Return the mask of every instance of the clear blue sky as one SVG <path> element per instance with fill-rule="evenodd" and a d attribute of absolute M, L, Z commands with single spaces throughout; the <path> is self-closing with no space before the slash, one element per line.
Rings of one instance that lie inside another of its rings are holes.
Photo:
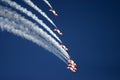
<path fill-rule="evenodd" d="M 59 59 L 51 53 L 45 50 L 39 46 L 27 40 L 20 37 L 18 37 L 12 34 L 5 31 L 0 31 L 0 80 L 120 80 L 120 24 L 119 26 L 120 16 L 119 3 L 115 0 L 48 0 L 55 9 L 59 15 L 59 17 L 54 17 L 52 13 L 49 12 L 49 7 L 41 0 L 31 0 L 44 11 L 45 11 L 48 16 L 54 21 L 57 26 L 61 29 L 65 36 L 64 37 L 60 37 L 62 40 L 68 47 L 70 49 L 69 53 L 72 58 L 76 61 L 78 65 L 78 69 L 79 69 L 77 73 L 72 73 L 70 70 L 66 69 L 66 64 Z M 20 0 L 13 0 L 15 1 L 23 6 L 28 8 L 32 11 L 48 25 L 49 25 L 51 29 L 54 29 L 54 27 L 38 13 L 36 11 L 29 7 Z"/>

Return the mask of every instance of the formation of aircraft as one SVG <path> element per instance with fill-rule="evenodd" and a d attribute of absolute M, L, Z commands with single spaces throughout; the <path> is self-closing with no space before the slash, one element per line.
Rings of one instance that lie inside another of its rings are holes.
<path fill-rule="evenodd" d="M 77 65 L 72 59 L 68 59 L 68 67 L 67 68 L 71 70 L 71 71 L 75 73 L 76 71 L 77 73 Z"/>
<path fill-rule="evenodd" d="M 77 72 L 77 65 L 72 59 L 68 59 L 68 64 L 67 69 L 69 69 L 73 72 L 75 72 L 73 73 Z M 55 31 L 60 35 L 63 36 L 63 33 L 60 31 L 61 30 L 56 27 L 54 30 Z M 57 18 L 58 15 L 54 9 L 52 8 L 48 11 L 51 11 Z M 64 50 L 68 52 L 68 48 L 63 44 L 60 44 L 60 45 Z"/>
<path fill-rule="evenodd" d="M 48 11 L 51 11 L 57 18 L 58 15 L 54 9 L 52 8 Z"/>

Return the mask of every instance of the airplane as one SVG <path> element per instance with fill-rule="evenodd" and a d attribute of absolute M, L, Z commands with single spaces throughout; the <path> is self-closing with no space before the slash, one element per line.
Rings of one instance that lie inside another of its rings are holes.
<path fill-rule="evenodd" d="M 54 31 L 56 31 L 59 35 L 63 36 L 63 33 L 57 28 L 55 28 Z"/>
<path fill-rule="evenodd" d="M 63 44 L 61 44 L 62 48 L 66 51 L 68 52 L 68 48 Z"/>
<path fill-rule="evenodd" d="M 77 69 L 72 67 L 67 67 L 68 70 L 69 68 L 72 72 L 76 73 L 74 72 L 77 72 Z"/>
<path fill-rule="evenodd" d="M 54 9 L 52 8 L 48 11 L 51 11 L 57 18 L 58 15 Z"/>

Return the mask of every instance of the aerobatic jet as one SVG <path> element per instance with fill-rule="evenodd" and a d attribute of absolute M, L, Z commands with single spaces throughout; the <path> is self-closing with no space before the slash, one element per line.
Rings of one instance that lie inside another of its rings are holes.
<path fill-rule="evenodd" d="M 59 35 L 63 36 L 63 33 L 57 28 L 55 28 L 54 31 L 56 31 Z"/>
<path fill-rule="evenodd" d="M 71 70 L 73 72 L 77 72 L 77 65 L 72 59 L 68 59 L 68 67 L 67 68 Z"/>
<path fill-rule="evenodd" d="M 51 11 L 57 18 L 58 15 L 54 9 L 52 8 L 48 11 Z"/>
<path fill-rule="evenodd" d="M 68 48 L 63 44 L 61 44 L 62 48 L 66 51 L 68 52 Z"/>

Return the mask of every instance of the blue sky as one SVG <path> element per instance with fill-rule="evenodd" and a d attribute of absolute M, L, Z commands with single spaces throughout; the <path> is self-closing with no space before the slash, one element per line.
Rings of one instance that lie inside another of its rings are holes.
<path fill-rule="evenodd" d="M 47 51 L 41 47 L 33 43 L 32 42 L 22 38 L 14 35 L 5 31 L 0 31 L 0 80 L 119 80 L 120 78 L 120 45 L 120 39 L 119 14 L 120 14 L 118 1 L 112 0 L 74 0 L 76 1 L 70 0 L 48 0 L 55 9 L 59 15 L 60 16 L 56 18 L 53 14 L 49 12 L 49 7 L 41 0 L 33 0 L 33 2 L 43 10 L 55 23 L 61 30 L 64 34 L 64 37 L 60 37 L 64 44 L 66 44 L 70 50 L 69 53 L 71 57 L 75 60 L 78 65 L 78 72 L 73 74 L 70 70 L 66 69 L 66 64 L 59 59 L 51 53 Z M 28 8 L 32 11 L 48 25 L 49 25 L 51 29 L 54 29 L 54 27 L 38 13 L 33 9 L 29 7 L 20 0 L 13 0 L 15 1 L 23 6 Z"/>

